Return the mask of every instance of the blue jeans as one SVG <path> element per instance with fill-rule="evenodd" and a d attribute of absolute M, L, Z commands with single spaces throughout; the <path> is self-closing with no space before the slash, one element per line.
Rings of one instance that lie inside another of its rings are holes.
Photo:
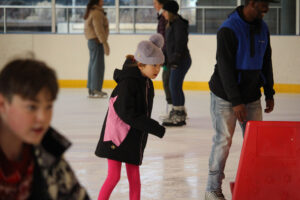
<path fill-rule="evenodd" d="M 87 86 L 91 91 L 96 90 L 101 91 L 102 89 L 103 82 L 104 76 L 104 71 L 105 67 L 104 62 L 104 51 L 102 43 L 100 43 L 94 39 L 90 39 L 89 41 L 88 39 L 89 57 L 90 55 L 88 70 L 88 77 Z"/>
<path fill-rule="evenodd" d="M 176 69 L 171 69 L 170 80 L 169 86 L 170 88 L 171 96 L 172 100 L 172 104 L 175 106 L 183 106 L 185 103 L 185 97 L 182 88 L 185 76 L 191 65 L 191 58 L 189 57 L 181 61 Z"/>
<path fill-rule="evenodd" d="M 234 115 L 233 108 L 231 103 L 223 99 L 216 96 L 215 94 L 211 93 L 211 106 L 210 108 L 212 121 L 215 132 L 213 139 L 213 144 L 209 160 L 209 172 L 207 186 L 206 191 L 222 191 L 221 184 L 222 186 L 222 181 L 225 177 L 224 170 L 226 162 L 232 142 L 232 139 L 234 132 L 237 120 L 236 116 Z M 262 109 L 260 99 L 259 100 L 246 104 L 247 118 L 246 122 L 240 124 L 244 136 L 244 133 L 247 121 L 251 120 L 258 121 L 262 121 Z"/>

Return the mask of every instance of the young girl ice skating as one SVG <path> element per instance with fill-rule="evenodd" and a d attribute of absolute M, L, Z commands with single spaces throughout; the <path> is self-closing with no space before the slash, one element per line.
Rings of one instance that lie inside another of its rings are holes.
<path fill-rule="evenodd" d="M 130 200 L 139 200 L 141 188 L 140 180 L 139 167 L 142 163 L 143 155 L 149 133 L 162 138 L 166 129 L 150 117 L 153 103 L 154 91 L 152 79 L 156 78 L 159 73 L 161 65 L 164 63 L 164 56 L 161 50 L 164 40 L 160 34 L 153 34 L 148 41 L 141 41 L 138 45 L 134 56 L 127 56 L 122 70 L 116 69 L 114 73 L 114 79 L 117 83 L 116 87 L 113 91 L 109 103 L 108 112 L 103 124 L 101 135 L 95 152 L 97 156 L 107 158 L 108 162 L 108 174 L 99 194 L 98 200 L 108 200 L 112 191 L 120 179 L 120 175 L 122 162 L 126 164 L 127 175 L 129 183 L 129 192 Z"/>

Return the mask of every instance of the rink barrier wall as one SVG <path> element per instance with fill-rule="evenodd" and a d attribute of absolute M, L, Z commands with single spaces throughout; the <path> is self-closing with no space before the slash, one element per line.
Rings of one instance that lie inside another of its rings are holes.
<path fill-rule="evenodd" d="M 296 84 L 275 84 L 274 87 L 276 92 L 279 93 L 300 93 L 300 85 Z M 87 84 L 87 80 L 59 80 L 59 84 L 61 88 L 85 88 Z M 191 90 L 208 91 L 209 87 L 207 82 L 203 82 L 185 81 L 183 85 L 183 89 L 186 90 Z M 116 82 L 112 80 L 104 80 L 103 87 L 103 88 L 107 88 L 111 89 L 115 87 L 116 86 Z M 162 81 L 153 81 L 155 90 L 156 89 L 163 89 Z"/>
<path fill-rule="evenodd" d="M 44 61 L 56 71 L 61 87 L 82 88 L 86 86 L 87 73 L 88 69 L 89 53 L 87 45 L 87 41 L 82 34 L 0 34 L 0 69 L 8 62 L 14 58 L 27 57 L 33 54 L 36 58 Z M 300 50 L 300 36 L 281 36 L 271 35 L 273 71 L 275 86 L 277 92 L 300 93 L 300 58 L 299 54 Z M 208 82 L 213 72 L 216 61 L 216 35 L 198 35 L 190 34 L 188 44 L 192 59 L 192 65 L 185 77 L 184 90 L 208 90 Z M 110 34 L 108 41 L 111 51 L 110 55 L 105 57 L 105 77 L 104 88 L 114 88 L 113 74 L 116 68 L 121 68 L 127 54 L 134 54 L 137 45 L 141 40 L 146 40 L 151 36 L 148 34 Z M 154 81 L 155 88 L 162 89 L 161 76 L 161 72 Z"/>

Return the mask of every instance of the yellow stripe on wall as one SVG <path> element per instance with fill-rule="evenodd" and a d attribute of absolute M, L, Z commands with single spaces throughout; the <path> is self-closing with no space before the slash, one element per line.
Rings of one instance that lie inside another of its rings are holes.
<path fill-rule="evenodd" d="M 274 87 L 275 91 L 279 93 L 300 93 L 300 85 L 298 84 L 275 84 Z"/>
<path fill-rule="evenodd" d="M 274 88 L 277 93 L 300 93 L 300 84 L 275 84 Z M 87 82 L 86 80 L 59 80 L 59 86 L 62 88 L 86 88 Z M 193 90 L 208 91 L 209 89 L 208 82 L 203 82 L 185 81 L 183 87 L 184 90 Z M 115 81 L 111 80 L 105 80 L 103 84 L 103 88 L 114 88 L 116 85 Z M 162 81 L 153 81 L 155 89 L 163 89 Z"/>

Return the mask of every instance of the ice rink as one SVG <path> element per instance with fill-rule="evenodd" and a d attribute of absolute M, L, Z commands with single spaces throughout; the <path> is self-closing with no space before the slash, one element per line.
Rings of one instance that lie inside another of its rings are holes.
<path fill-rule="evenodd" d="M 167 128 L 165 136 L 162 140 L 150 134 L 146 149 L 142 166 L 140 168 L 142 189 L 141 194 L 141 199 L 146 200 L 198 200 L 203 199 L 206 185 L 208 170 L 208 160 L 212 143 L 212 137 L 214 133 L 211 123 L 209 110 L 210 102 L 210 95 L 208 91 L 185 91 L 186 99 L 186 106 L 188 115 L 187 126 L 176 128 Z M 100 188 L 106 177 L 107 171 L 107 163 L 106 159 L 96 157 L 94 153 L 98 140 L 102 126 L 103 120 L 106 114 L 108 103 L 108 99 L 91 99 L 87 98 L 87 89 L 61 89 L 57 100 L 55 104 L 52 126 L 57 129 L 67 137 L 73 144 L 66 154 L 66 157 L 70 162 L 74 170 L 81 182 L 87 189 L 92 199 L 97 199 Z M 275 108 L 273 112 L 269 114 L 264 114 L 264 120 L 271 121 L 300 121 L 300 94 L 275 94 Z M 242 145 L 242 135 L 240 127 L 237 125 L 231 149 L 225 170 L 226 177 L 223 183 L 223 193 L 227 199 L 231 199 L 231 195 L 229 182 L 234 181 L 239 159 L 240 152 Z M 111 196 L 111 200 L 129 200 L 129 190 L 125 166 L 123 164 L 121 179 Z M 166 104 L 164 98 L 164 94 L 162 90 L 156 90 L 152 115 L 154 119 L 159 120 L 159 115 L 165 110 Z M 264 96 L 262 99 L 262 106 L 265 107 Z M 110 93 L 112 90 L 104 90 Z"/>

